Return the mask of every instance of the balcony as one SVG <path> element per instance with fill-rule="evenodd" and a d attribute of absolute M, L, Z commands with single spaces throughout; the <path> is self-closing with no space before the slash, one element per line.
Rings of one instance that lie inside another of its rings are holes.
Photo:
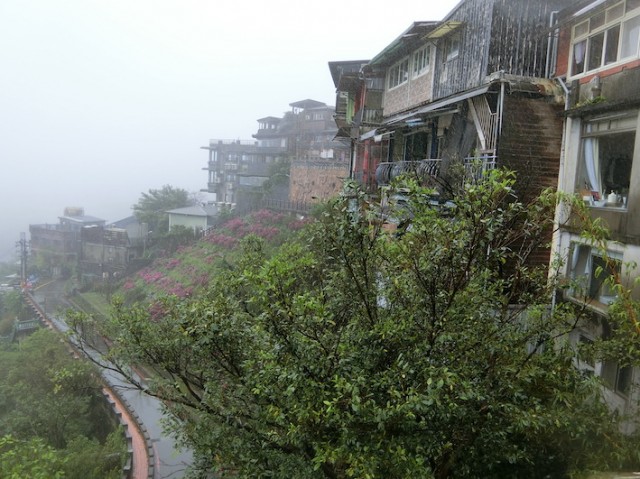
<path fill-rule="evenodd" d="M 369 125 L 376 126 L 381 124 L 383 117 L 383 109 L 372 109 L 366 108 L 363 110 L 362 123 L 364 125 Z"/>
<path fill-rule="evenodd" d="M 402 175 L 409 174 L 413 175 L 420 179 L 425 179 L 429 177 L 438 177 L 440 173 L 442 159 L 424 159 L 426 160 L 412 161 L 388 162 L 380 163 L 376 170 L 375 176 L 377 184 L 381 186 L 390 184 L 392 180 Z M 469 157 L 464 159 L 464 173 L 465 181 L 478 181 L 490 171 L 496 168 L 497 156 L 483 156 L 481 157 Z"/>
<path fill-rule="evenodd" d="M 439 175 L 441 159 L 424 159 L 426 160 L 412 161 L 388 162 L 379 163 L 375 175 L 376 181 L 379 186 L 388 185 L 393 180 L 403 175 L 412 174 L 419 178 L 436 177 Z"/>

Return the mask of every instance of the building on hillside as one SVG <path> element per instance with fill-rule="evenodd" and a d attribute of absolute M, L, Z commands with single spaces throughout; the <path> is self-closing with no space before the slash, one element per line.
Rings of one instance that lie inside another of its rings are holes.
<path fill-rule="evenodd" d="M 294 153 L 291 157 L 289 201 L 296 203 L 311 204 L 337 195 L 342 189 L 343 183 L 349 176 L 349 144 L 336 138 L 338 130 L 334 118 L 335 109 L 323 103 L 312 100 L 304 100 L 289 104 L 292 108 L 291 116 L 295 116 L 298 132 L 294 137 L 296 143 Z"/>
<path fill-rule="evenodd" d="M 321 102 L 308 99 L 289 104 L 292 108 L 281 117 L 268 116 L 258 120 L 258 130 L 253 136 L 255 140 L 210 140 L 209 146 L 201 148 L 209 150 L 209 161 L 206 169 L 209 175 L 207 191 L 215 194 L 215 203 L 246 209 L 268 204 L 308 204 L 315 198 L 326 198 L 340 191 L 342 182 L 348 175 L 348 146 L 335 138 L 337 131 L 333 118 L 333 108 Z"/>
<path fill-rule="evenodd" d="M 577 2 L 559 14 L 557 61 L 554 66 L 556 75 L 566 84 L 568 95 L 565 114 L 563 167 L 559 179 L 559 190 L 582 197 L 587 204 L 590 217 L 601 219 L 611 232 L 611 239 L 605 246 L 605 253 L 580 237 L 579 225 L 563 223 L 566 218 L 559 214 L 560 230 L 555 247 L 566 260 L 565 274 L 578 284 L 563 292 L 564 299 L 586 305 L 592 316 L 571 336 L 574 343 L 587 342 L 608 334 L 607 311 L 617 293 L 603 279 L 615 272 L 630 287 L 638 274 L 627 265 L 640 262 L 640 136 L 638 132 L 640 117 L 640 0 L 614 0 Z M 581 361 L 579 366 L 601 377 L 609 387 L 608 398 L 613 407 L 623 413 L 635 412 L 634 405 L 639 397 L 636 384 L 640 383 L 640 371 L 613 361 L 590 363 Z M 602 268 L 604 273 L 596 274 Z"/>
<path fill-rule="evenodd" d="M 130 216 L 114 222 L 106 226 L 109 228 L 124 229 L 127 233 L 129 240 L 130 247 L 135 251 L 135 257 L 142 257 L 148 241 L 150 232 L 147 223 L 140 223 L 135 216 Z"/>
<path fill-rule="evenodd" d="M 43 224 L 29 225 L 30 237 L 30 254 L 35 262 L 54 277 L 68 275 L 78 264 L 81 252 L 81 231 L 84 227 L 95 226 L 104 226 L 105 220 L 86 215 L 83 208 L 67 207 L 59 218 L 59 224 Z"/>
<path fill-rule="evenodd" d="M 360 109 L 352 113 L 350 126 L 354 145 L 353 177 L 371 178 L 372 164 L 377 164 L 377 186 L 385 185 L 394 177 L 410 169 L 424 175 L 443 175 L 452 163 L 479 162 L 490 168 L 497 163 L 525 172 L 521 177 L 533 178 L 541 186 L 553 185 L 556 180 L 560 149 L 558 132 L 553 148 L 541 147 L 530 141 L 531 131 L 557 132 L 560 124 L 556 118 L 562 93 L 560 86 L 546 79 L 547 69 L 546 58 L 552 49 L 549 26 L 555 17 L 553 12 L 569 4 L 571 0 L 552 0 L 536 2 L 504 0 L 464 0 L 440 22 L 416 22 L 360 69 L 358 78 L 351 72 L 344 91 L 338 88 L 338 96 L 355 96 L 353 104 Z M 368 113 L 370 124 L 361 121 Z M 371 115 L 380 108 L 383 115 Z M 373 95 L 373 101 L 367 102 L 368 95 Z"/>
<path fill-rule="evenodd" d="M 203 204 L 170 210 L 166 212 L 169 217 L 169 230 L 176 226 L 181 226 L 192 229 L 196 232 L 202 232 L 214 225 L 220 212 L 220 208 L 213 204 Z"/>
<path fill-rule="evenodd" d="M 446 193 L 446 184 L 457 180 L 460 174 L 476 176 L 497 166 L 507 167 L 518 172 L 518 190 L 523 199 L 557 183 L 560 160 L 564 93 L 560 84 L 548 78 L 547 57 L 552 58 L 555 44 L 550 26 L 557 20 L 557 10 L 571 4 L 572 0 L 547 0 L 532 2 L 521 0 L 463 0 L 440 22 L 416 22 L 356 72 L 352 68 L 337 76 L 338 98 L 347 97 L 347 110 L 353 105 L 347 124 L 339 124 L 341 135 L 349 132 L 352 143 L 352 177 L 363 181 L 371 191 L 382 191 L 394 178 L 408 173 Z M 550 253 L 546 250 L 538 253 L 535 261 L 546 265 Z M 371 171 L 375 171 L 375 186 L 371 181 Z"/>
<path fill-rule="evenodd" d="M 126 230 L 121 228 L 105 227 L 101 225 L 84 226 L 80 231 L 80 252 L 78 264 L 81 282 L 89 282 L 101 278 L 106 279 L 120 276 L 124 274 L 130 261 L 135 257 L 135 250 L 131 246 L 128 235 Z"/>
<path fill-rule="evenodd" d="M 383 102 L 384 80 L 383 75 L 364 77 L 364 69 L 370 60 L 329 62 L 329 67 L 336 91 L 336 105 L 334 118 L 338 128 L 337 137 L 349 144 L 349 176 L 358 182 L 368 191 L 374 191 L 378 188 L 375 179 L 375 169 L 381 161 L 385 161 L 388 156 L 388 134 L 383 141 L 382 136 L 362 138 L 363 136 L 381 125 L 383 117 L 382 100 Z"/>

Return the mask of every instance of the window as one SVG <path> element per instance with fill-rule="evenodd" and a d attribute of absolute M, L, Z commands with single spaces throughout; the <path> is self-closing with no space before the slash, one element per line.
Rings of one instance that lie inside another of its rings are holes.
<path fill-rule="evenodd" d="M 630 181 L 632 164 L 634 156 L 637 120 L 637 112 L 628 112 L 584 121 L 582 136 L 581 164 L 578 176 L 578 188 L 585 199 L 592 197 L 591 205 L 601 207 L 613 207 L 625 209 Z M 612 193 L 616 196 L 615 201 L 610 200 Z"/>
<path fill-rule="evenodd" d="M 574 26 L 573 33 L 571 64 L 571 75 L 573 76 L 595 71 L 622 60 L 638 56 L 640 36 L 640 2 L 636 0 L 626 0 L 594 15 L 588 19 Z"/>
<path fill-rule="evenodd" d="M 445 61 L 450 61 L 458 57 L 460 49 L 460 45 L 461 41 L 460 34 L 455 34 L 451 36 L 446 40 L 445 53 Z"/>
<path fill-rule="evenodd" d="M 623 395 L 627 395 L 631 386 L 632 376 L 632 366 L 622 366 L 617 362 L 609 360 L 605 360 L 602 365 L 601 376 L 605 384 L 612 390 Z"/>
<path fill-rule="evenodd" d="M 430 46 L 425 46 L 413 54 L 412 71 L 412 77 L 417 77 L 429 71 L 430 65 Z"/>
<path fill-rule="evenodd" d="M 607 252 L 607 258 L 599 251 L 588 245 L 573 243 L 570 264 L 570 276 L 573 281 L 569 293 L 572 297 L 582 300 L 586 299 L 595 301 L 602 306 L 609 306 L 616 298 L 616 293 L 612 281 L 612 276 L 620 274 L 622 254 L 615 252 Z"/>
<path fill-rule="evenodd" d="M 409 61 L 407 57 L 390 68 L 388 75 L 388 89 L 394 88 L 404 83 L 408 80 L 408 75 Z"/>

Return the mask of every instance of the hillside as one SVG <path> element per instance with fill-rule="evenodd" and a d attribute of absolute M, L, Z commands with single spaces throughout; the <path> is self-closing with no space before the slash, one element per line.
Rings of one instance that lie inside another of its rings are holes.
<path fill-rule="evenodd" d="M 263 209 L 242 217 L 235 217 L 228 220 L 193 245 L 179 248 L 175 254 L 154 260 L 152 264 L 122 281 L 115 292 L 124 298 L 125 303 L 130 304 L 147 301 L 166 295 L 170 295 L 182 298 L 190 296 L 207 286 L 218 268 L 227 267 L 232 263 L 241 239 L 249 235 L 255 235 L 263 239 L 268 247 L 273 247 L 281 243 L 288 237 L 300 229 L 308 220 L 300 220 L 290 215 Z"/>

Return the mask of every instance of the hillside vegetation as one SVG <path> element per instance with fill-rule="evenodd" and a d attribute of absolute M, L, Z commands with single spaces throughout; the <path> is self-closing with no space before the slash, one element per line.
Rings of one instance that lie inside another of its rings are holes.
<path fill-rule="evenodd" d="M 140 302 L 151 302 L 157 298 L 169 295 L 181 298 L 190 297 L 207 286 L 217 269 L 231 267 L 232 259 L 237 255 L 236 247 L 243 238 L 253 235 L 263 239 L 267 248 L 272 248 L 281 243 L 294 233 L 302 228 L 307 221 L 298 219 L 288 214 L 274 212 L 269 210 L 260 210 L 243 217 L 235 217 L 228 220 L 193 245 L 180 247 L 174 255 L 156 259 L 151 265 L 124 280 L 116 292 L 122 296 L 127 305 Z"/>

